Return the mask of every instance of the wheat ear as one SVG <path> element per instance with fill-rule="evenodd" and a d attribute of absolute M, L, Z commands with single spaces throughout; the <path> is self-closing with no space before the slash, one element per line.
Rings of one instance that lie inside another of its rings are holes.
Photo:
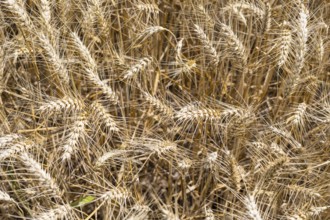
<path fill-rule="evenodd" d="M 151 3 L 145 3 L 141 2 L 135 5 L 135 6 L 138 10 L 143 11 L 148 14 L 152 14 L 157 15 L 159 14 L 160 10 L 157 4 Z"/>
<path fill-rule="evenodd" d="M 152 211 L 149 206 L 143 205 L 134 205 L 131 209 L 129 216 L 128 216 L 124 219 L 131 220 L 141 220 L 148 219 L 148 213 Z"/>
<path fill-rule="evenodd" d="M 96 163 L 95 163 L 97 167 L 99 167 L 103 166 L 106 162 L 108 160 L 112 158 L 124 158 L 125 153 L 126 155 L 127 150 L 122 150 L 114 149 L 116 150 L 112 150 L 108 152 L 107 152 L 97 159 Z"/>
<path fill-rule="evenodd" d="M 305 102 L 298 104 L 295 111 L 292 114 L 286 121 L 287 124 L 292 126 L 297 127 L 303 128 L 306 120 L 306 115 L 308 106 Z"/>
<path fill-rule="evenodd" d="M 304 66 L 306 53 L 308 52 L 308 47 L 307 43 L 309 35 L 308 18 L 309 20 L 309 12 L 302 2 L 300 6 L 301 9 L 299 13 L 299 17 L 297 23 L 296 31 L 298 44 L 297 50 L 296 61 L 297 59 L 296 67 L 297 65 L 296 70 L 298 74 L 299 74 Z"/>
<path fill-rule="evenodd" d="M 163 27 L 159 26 L 150 26 L 152 27 L 148 27 L 141 32 L 136 39 L 134 44 L 138 43 L 142 43 L 143 42 L 150 37 L 155 34 L 163 31 L 169 31 L 169 30 Z"/>
<path fill-rule="evenodd" d="M 242 187 L 241 184 L 242 176 L 241 172 L 242 168 L 238 165 L 238 163 L 236 159 L 232 153 L 228 152 L 226 152 L 226 153 L 228 157 L 231 173 L 230 177 L 232 180 L 233 186 L 234 184 L 235 189 L 237 192 L 240 191 L 241 187 Z"/>
<path fill-rule="evenodd" d="M 75 51 L 78 53 L 79 57 L 85 61 L 84 64 L 85 65 L 90 69 L 95 72 L 97 71 L 97 66 L 96 62 L 92 56 L 89 50 L 80 39 L 80 38 L 76 32 L 72 32 L 70 36 L 72 40 L 71 41 L 73 45 Z"/>
<path fill-rule="evenodd" d="M 308 196 L 313 199 L 317 199 L 321 197 L 321 194 L 315 190 L 313 189 L 307 188 L 303 186 L 298 185 L 294 184 L 296 185 L 287 185 L 286 188 L 290 194 L 301 195 Z"/>
<path fill-rule="evenodd" d="M 285 156 L 283 156 L 268 164 L 262 171 L 262 177 L 265 181 L 270 180 L 271 180 L 271 177 L 275 175 L 278 170 L 282 167 L 288 162 L 288 158 Z"/>
<path fill-rule="evenodd" d="M 51 18 L 51 8 L 49 0 L 39 0 L 40 12 L 40 13 L 46 24 L 50 24 Z"/>
<path fill-rule="evenodd" d="M 213 210 L 209 208 L 205 208 L 205 220 L 215 220 L 216 218 L 213 211 L 211 211 Z"/>
<path fill-rule="evenodd" d="M 197 106 L 193 103 L 191 104 L 189 104 L 183 107 L 180 111 L 176 112 L 175 117 L 176 118 L 180 121 L 186 121 L 186 120 L 190 121 L 201 120 L 205 121 L 212 120 L 210 121 L 216 120 L 220 120 L 221 118 L 221 110 L 214 109 L 208 108 L 202 108 Z"/>
<path fill-rule="evenodd" d="M 50 42 L 48 38 L 43 34 L 42 33 L 38 35 L 38 38 L 40 46 L 43 51 L 44 58 L 47 63 L 48 68 L 50 68 L 50 72 L 54 72 L 59 77 L 60 81 L 64 86 L 68 86 L 70 81 L 69 74 L 66 67 L 64 66 L 64 62 Z"/>
<path fill-rule="evenodd" d="M 83 118 L 79 118 L 73 123 L 72 128 L 72 129 L 69 134 L 68 137 L 64 143 L 63 148 L 62 161 L 67 161 L 71 160 L 72 155 L 75 155 L 75 153 L 78 149 L 79 140 L 84 139 L 85 133 L 85 127 L 87 123 L 87 121 Z"/>
<path fill-rule="evenodd" d="M 238 3 L 231 3 L 224 8 L 222 9 L 225 11 L 231 11 L 238 16 L 239 19 L 246 25 L 247 25 L 247 22 L 245 17 L 242 11 L 246 11 L 251 13 L 254 15 L 258 16 L 259 18 L 263 18 L 265 15 L 264 11 L 260 8 L 254 4 L 245 2 L 242 2 Z"/>
<path fill-rule="evenodd" d="M 237 3 L 232 3 L 226 6 L 223 10 L 229 10 L 233 9 L 237 11 L 244 10 L 248 11 L 260 17 L 263 17 L 265 13 L 264 12 L 263 10 L 254 4 L 245 2 L 238 2 L 240 3 L 235 2 Z"/>
<path fill-rule="evenodd" d="M 11 144 L 13 143 L 6 144 L 8 147 L 8 149 L 0 150 L 0 161 L 1 161 L 7 158 L 17 156 L 18 153 L 26 151 L 32 148 L 34 146 L 32 145 L 24 142 L 20 142 Z"/>
<path fill-rule="evenodd" d="M 220 23 L 220 27 L 222 31 L 222 35 L 224 36 L 229 46 L 235 54 L 237 54 L 239 57 L 243 62 L 243 64 L 246 64 L 247 59 L 246 50 L 243 44 L 236 34 L 233 31 L 230 26 L 226 25 L 227 24 Z"/>
<path fill-rule="evenodd" d="M 72 33 L 71 36 L 71 41 L 80 58 L 81 58 L 85 61 L 82 65 L 84 66 L 85 74 L 85 75 L 89 81 L 93 83 L 96 87 L 100 89 L 107 99 L 115 104 L 119 103 L 118 102 L 118 97 L 116 93 L 103 81 L 100 78 L 97 71 L 97 64 L 95 60 L 93 58 L 88 49 L 82 42 L 79 37 L 76 33 Z"/>
<path fill-rule="evenodd" d="M 65 97 L 65 98 L 52 101 L 49 101 L 42 104 L 38 109 L 39 112 L 43 115 L 48 115 L 50 114 L 62 112 L 67 113 L 80 112 L 78 111 L 82 110 L 82 103 L 79 101 L 78 100 L 67 97 Z"/>
<path fill-rule="evenodd" d="M 203 30 L 199 25 L 195 24 L 194 26 L 194 30 L 196 33 L 198 38 L 202 44 L 206 51 L 206 52 L 210 54 L 212 58 L 212 63 L 215 65 L 217 65 L 219 61 L 219 58 L 216 50 L 208 38 Z"/>
<path fill-rule="evenodd" d="M 11 203 L 15 203 L 15 202 L 13 198 L 11 198 L 9 194 L 5 192 L 0 190 L 0 201 Z"/>
<path fill-rule="evenodd" d="M 245 197 L 245 203 L 247 210 L 247 215 L 254 220 L 263 220 L 257 206 L 254 196 L 250 195 L 247 195 L 246 199 Z"/>
<path fill-rule="evenodd" d="M 4 147 L 8 144 L 14 141 L 22 138 L 22 136 L 18 134 L 12 133 L 14 134 L 8 134 L 0 137 L 0 149 Z"/>
<path fill-rule="evenodd" d="M 51 209 L 45 212 L 39 213 L 33 218 L 31 219 L 36 220 L 51 220 L 68 219 L 65 217 L 67 217 L 69 213 L 72 209 L 70 205 L 61 205 L 63 206 L 59 206 L 53 209 Z"/>
<path fill-rule="evenodd" d="M 199 104 L 192 103 L 185 106 L 179 111 L 178 110 L 175 114 L 175 118 L 180 122 L 185 121 L 216 121 L 220 122 L 224 120 L 227 120 L 231 118 L 238 117 L 238 118 L 243 117 L 246 113 L 243 111 L 237 108 L 233 107 L 229 107 L 225 109 L 214 109 L 201 106 L 199 106 Z"/>
<path fill-rule="evenodd" d="M 4 8 L 5 10 L 3 11 L 9 13 L 13 16 L 10 18 L 14 19 L 15 22 L 21 29 L 29 32 L 31 30 L 28 28 L 32 28 L 33 26 L 33 25 L 29 16 L 23 6 L 15 0 L 2 0 L 0 4 L 1 7 L 1 4 Z"/>
<path fill-rule="evenodd" d="M 91 107 L 93 113 L 93 117 L 94 115 L 96 117 L 92 119 L 94 120 L 96 118 L 100 124 L 104 125 L 106 129 L 107 129 L 112 132 L 118 132 L 119 130 L 117 124 L 113 118 L 113 116 L 107 112 L 107 111 L 103 106 L 103 105 L 97 102 L 93 102 L 91 106 Z"/>
<path fill-rule="evenodd" d="M 139 73 L 146 69 L 152 63 L 152 59 L 150 57 L 146 57 L 141 59 L 140 59 L 137 64 L 133 65 L 129 70 L 127 70 L 124 76 L 124 79 L 130 79 L 134 77 Z"/>
<path fill-rule="evenodd" d="M 115 188 L 105 192 L 101 195 L 100 199 L 109 200 L 125 200 L 129 198 L 130 196 L 130 194 L 128 190 L 124 188 L 118 187 Z"/>
<path fill-rule="evenodd" d="M 183 62 L 182 59 L 182 50 L 184 38 L 181 38 L 178 42 L 176 46 L 176 60 L 182 62 Z"/>
<path fill-rule="evenodd" d="M 147 101 L 153 106 L 160 112 L 164 114 L 164 115 L 170 117 L 168 118 L 172 118 L 174 113 L 174 111 L 172 107 L 168 106 L 165 104 L 160 100 L 150 94 L 146 92 L 143 93 L 143 94 L 146 100 Z"/>
<path fill-rule="evenodd" d="M 19 155 L 21 160 L 21 161 L 25 166 L 28 171 L 32 174 L 36 176 L 41 183 L 43 183 L 43 185 L 42 186 L 46 188 L 51 190 L 53 195 L 55 196 L 59 196 L 60 194 L 60 190 L 55 181 L 47 171 L 42 168 L 41 164 L 34 159 L 33 158 L 29 153 L 23 152 Z"/>
<path fill-rule="evenodd" d="M 286 21 L 282 24 L 283 29 L 281 32 L 279 40 L 280 41 L 279 48 L 280 54 L 279 52 L 278 62 L 278 66 L 281 67 L 287 62 L 289 56 L 291 44 L 292 42 L 292 35 L 291 31 L 287 28 L 288 25 Z"/>

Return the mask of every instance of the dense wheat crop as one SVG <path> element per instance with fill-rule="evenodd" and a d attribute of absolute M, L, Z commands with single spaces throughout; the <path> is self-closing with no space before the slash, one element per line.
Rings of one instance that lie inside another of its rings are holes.
<path fill-rule="evenodd" d="M 0 219 L 53 220 L 138 220 L 155 219 L 178 220 L 190 219 L 221 220 L 330 220 L 330 2 L 326 0 L 79 0 L 0 0 Z"/>

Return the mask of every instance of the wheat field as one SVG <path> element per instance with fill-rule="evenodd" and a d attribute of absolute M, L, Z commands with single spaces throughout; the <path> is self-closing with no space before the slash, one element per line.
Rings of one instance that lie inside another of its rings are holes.
<path fill-rule="evenodd" d="M 330 220 L 330 214 L 330 2 L 325 0 L 73 0 L 0 0 L 0 220 L 140 220 L 153 219 L 176 220 Z"/>

